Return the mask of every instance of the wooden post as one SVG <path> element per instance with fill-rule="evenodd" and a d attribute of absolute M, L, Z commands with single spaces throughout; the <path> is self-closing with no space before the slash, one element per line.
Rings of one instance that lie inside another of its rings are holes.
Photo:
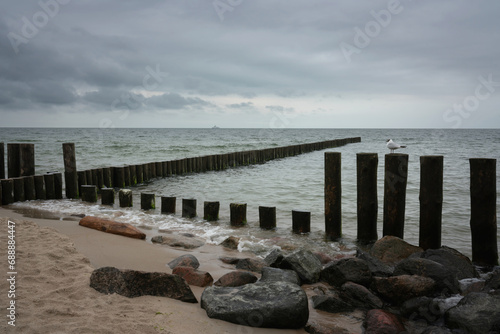
<path fill-rule="evenodd" d="M 0 179 L 5 179 L 5 147 L 3 142 L 0 142 Z M 0 202 L 1 204 L 1 200 Z"/>
<path fill-rule="evenodd" d="M 163 166 L 162 162 L 156 162 L 155 165 L 156 177 L 160 178 L 163 177 Z"/>
<path fill-rule="evenodd" d="M 2 179 L 0 183 L 1 183 L 2 193 L 2 203 L 3 205 L 7 205 L 13 203 L 14 203 L 14 182 L 12 178 L 8 178 L 10 179 Z"/>
<path fill-rule="evenodd" d="M 45 180 L 43 175 L 35 175 L 34 177 L 35 187 L 36 199 L 40 200 L 44 200 L 48 197 L 46 197 L 46 193 Z"/>
<path fill-rule="evenodd" d="M 137 178 L 136 165 L 131 165 L 129 166 L 130 176 L 130 185 L 133 186 L 137 185 Z"/>
<path fill-rule="evenodd" d="M 107 167 L 108 168 L 102 168 L 103 174 L 103 186 L 107 188 L 111 188 L 113 187 L 112 176 L 112 172 L 111 168 Z"/>
<path fill-rule="evenodd" d="M 342 233 L 341 199 L 341 152 L 325 152 L 325 183 L 324 187 L 325 195 L 325 226 L 326 238 L 329 240 L 335 240 L 341 237 Z"/>
<path fill-rule="evenodd" d="M 122 207 L 132 207 L 133 205 L 133 200 L 132 191 L 129 189 L 120 189 L 119 192 L 119 206 Z"/>
<path fill-rule="evenodd" d="M 406 191 L 408 168 L 408 154 L 385 154 L 385 161 L 384 188 L 383 230 L 383 236 L 389 235 L 401 238 L 404 238 L 404 223 L 405 211 Z"/>
<path fill-rule="evenodd" d="M 77 175 L 78 193 L 81 194 L 81 186 L 87 184 L 86 176 L 86 172 L 84 171 L 79 171 L 78 170 Z"/>
<path fill-rule="evenodd" d="M 151 177 L 150 170 L 150 165 L 146 163 L 146 164 L 141 165 L 143 166 L 143 182 L 147 182 L 149 181 Z"/>
<path fill-rule="evenodd" d="M 76 160 L 75 143 L 62 143 L 63 151 L 63 155 L 65 170 L 65 179 L 66 197 L 72 199 L 79 198 L 78 187 L 78 178 L 76 166 Z"/>
<path fill-rule="evenodd" d="M 11 178 L 19 177 L 21 173 L 20 170 L 21 169 L 20 164 L 20 144 L 14 143 L 8 143 L 7 145 L 8 157 L 8 177 Z"/>
<path fill-rule="evenodd" d="M 63 186 L 62 173 L 55 173 L 53 174 L 54 178 L 54 183 L 55 195 L 55 199 L 62 199 L 63 197 L 63 190 L 62 192 Z"/>
<path fill-rule="evenodd" d="M 82 185 L 82 193 L 81 195 L 82 201 L 93 203 L 97 202 L 98 197 L 97 194 L 97 187 L 94 185 Z"/>
<path fill-rule="evenodd" d="M 174 214 L 175 214 L 176 210 L 176 197 L 161 197 L 161 213 Z"/>
<path fill-rule="evenodd" d="M 2 184 L 0 179 L 0 205 L 1 207 L 3 203 L 2 202 Z"/>
<path fill-rule="evenodd" d="M 26 200 L 35 200 L 36 198 L 36 193 L 35 189 L 34 176 L 25 176 L 24 179 L 24 187 Z M 0 202 L 1 204 L 1 200 Z"/>
<path fill-rule="evenodd" d="M 136 178 L 137 184 L 140 184 L 144 182 L 143 177 L 143 165 L 137 165 L 135 166 L 136 174 Z"/>
<path fill-rule="evenodd" d="M 24 143 L 19 145 L 20 155 L 20 163 L 19 161 L 20 169 L 20 176 L 31 176 L 35 175 L 35 151 L 34 144 L 28 144 Z"/>
<path fill-rule="evenodd" d="M 91 170 L 87 170 L 85 171 L 86 177 L 86 185 L 95 185 L 94 182 L 92 172 Z"/>
<path fill-rule="evenodd" d="M 54 174 L 43 174 L 44 178 L 46 193 L 46 198 L 49 199 L 56 199 L 55 188 Z"/>
<path fill-rule="evenodd" d="M 217 221 L 219 218 L 219 213 L 220 203 L 217 201 L 205 201 L 204 204 L 204 219 L 208 221 Z"/>
<path fill-rule="evenodd" d="M 124 183 L 125 187 L 127 187 L 131 186 L 131 175 L 129 166 L 125 166 L 123 167 L 124 179 Z"/>
<path fill-rule="evenodd" d="M 155 194 L 153 193 L 141 193 L 141 209 L 144 210 L 148 210 L 155 209 L 156 205 L 155 204 Z"/>
<path fill-rule="evenodd" d="M 420 190 L 419 197 L 420 205 L 419 228 L 419 246 L 425 250 L 430 249 L 436 249 L 441 247 L 442 219 L 443 187 L 443 156 L 420 156 Z"/>
<path fill-rule="evenodd" d="M 246 225 L 247 223 L 247 216 L 246 218 L 247 210 L 247 204 L 245 203 L 230 203 L 230 222 L 231 226 L 237 227 Z"/>
<path fill-rule="evenodd" d="M 377 192 L 377 177 L 378 155 L 377 153 L 358 153 L 357 156 L 357 237 L 358 241 L 365 243 L 378 240 L 377 227 L 378 201 Z"/>
<path fill-rule="evenodd" d="M 22 177 L 16 177 L 18 178 L 13 178 L 14 194 L 14 202 L 21 202 L 25 201 L 25 197 L 24 180 Z"/>
<path fill-rule="evenodd" d="M 182 217 L 189 218 L 193 218 L 197 216 L 197 203 L 196 199 L 182 199 Z"/>
<path fill-rule="evenodd" d="M 113 183 L 114 187 L 121 188 L 125 188 L 125 174 L 124 167 L 114 167 L 113 170 L 113 175 L 114 175 L 113 179 Z"/>
<path fill-rule="evenodd" d="M 150 162 L 152 163 L 149 163 L 150 176 L 151 178 L 155 178 L 157 177 L 156 170 L 156 163 L 154 162 Z"/>
<path fill-rule="evenodd" d="M 310 231 L 310 220 L 311 222 L 310 216 L 311 218 L 310 212 L 306 211 L 294 210 L 292 210 L 292 227 L 293 233 L 301 234 L 304 233 L 309 233 Z"/>
<path fill-rule="evenodd" d="M 273 207 L 259 206 L 259 224 L 260 228 L 268 230 L 271 230 L 276 228 L 276 207 Z"/>
<path fill-rule="evenodd" d="M 472 241 L 472 260 L 476 265 L 491 266 L 498 265 L 497 225 L 496 200 L 497 200 L 496 181 L 496 159 L 477 159 L 469 159 L 470 163 L 470 175 L 471 217 L 470 222 Z"/>
<path fill-rule="evenodd" d="M 113 206 L 115 202 L 115 195 L 114 188 L 102 188 L 101 191 L 101 201 L 102 205 L 109 205 Z"/>

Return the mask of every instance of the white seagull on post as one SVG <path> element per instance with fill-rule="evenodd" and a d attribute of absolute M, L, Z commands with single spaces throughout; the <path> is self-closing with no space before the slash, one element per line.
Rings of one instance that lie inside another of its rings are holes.
<path fill-rule="evenodd" d="M 408 146 L 404 145 L 400 145 L 393 142 L 392 139 L 388 139 L 386 145 L 389 150 L 390 148 L 391 153 L 394 153 L 394 150 L 401 148 L 405 148 Z"/>

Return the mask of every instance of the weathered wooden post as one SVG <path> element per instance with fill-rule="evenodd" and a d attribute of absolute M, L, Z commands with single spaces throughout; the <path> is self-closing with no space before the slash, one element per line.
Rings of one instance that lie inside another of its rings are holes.
<path fill-rule="evenodd" d="M 131 186 L 131 178 L 130 167 L 128 166 L 124 166 L 123 169 L 124 179 L 124 183 L 125 187 L 127 187 Z"/>
<path fill-rule="evenodd" d="M 143 182 L 148 182 L 150 180 L 151 176 L 150 169 L 150 165 L 148 163 L 141 165 L 143 166 L 142 171 L 143 169 Z"/>
<path fill-rule="evenodd" d="M 94 182 L 92 172 L 89 168 L 89 170 L 85 170 L 86 180 L 86 185 L 95 185 Z"/>
<path fill-rule="evenodd" d="M 247 216 L 246 218 L 247 210 L 247 204 L 245 203 L 230 203 L 230 225 L 236 227 L 243 226 L 247 224 Z"/>
<path fill-rule="evenodd" d="M 124 167 L 122 166 L 118 167 L 114 167 L 113 170 L 113 175 L 114 175 L 113 179 L 113 183 L 114 187 L 121 188 L 125 188 L 125 174 Z"/>
<path fill-rule="evenodd" d="M 485 159 L 475 158 L 470 160 L 470 175 L 471 217 L 470 222 L 472 241 L 472 260 L 475 264 L 487 266 L 491 266 L 498 265 L 497 225 L 496 200 L 497 200 L 496 179 L 496 159 Z"/>
<path fill-rule="evenodd" d="M 101 201 L 102 205 L 114 205 L 115 201 L 115 193 L 114 188 L 102 188 L 101 191 Z"/>
<path fill-rule="evenodd" d="M 133 205 L 133 201 L 132 190 L 128 189 L 120 189 L 119 192 L 119 206 L 122 207 L 132 207 Z"/>
<path fill-rule="evenodd" d="M 197 216 L 197 210 L 196 212 L 197 207 L 197 203 L 196 199 L 182 199 L 182 217 L 187 218 L 193 218 Z"/>
<path fill-rule="evenodd" d="M 310 216 L 311 218 L 310 212 L 306 211 L 294 210 L 292 210 L 292 227 L 293 233 L 301 234 L 304 233 L 309 233 L 310 231 L 310 220 L 311 222 Z"/>
<path fill-rule="evenodd" d="M 82 185 L 82 193 L 81 195 L 82 201 L 93 203 L 97 202 L 98 197 L 97 194 L 97 187 L 94 185 Z"/>
<path fill-rule="evenodd" d="M 31 176 L 35 175 L 35 153 L 34 144 L 30 144 L 22 143 L 19 147 L 20 153 L 19 151 L 20 161 L 19 163 L 20 167 L 20 172 L 19 176 Z"/>
<path fill-rule="evenodd" d="M 136 183 L 139 184 L 143 183 L 143 165 L 137 165 L 135 166 L 136 174 Z"/>
<path fill-rule="evenodd" d="M 40 200 L 44 200 L 47 198 L 46 195 L 46 190 L 44 176 L 42 175 L 35 175 L 34 177 L 35 187 L 36 199 Z"/>
<path fill-rule="evenodd" d="M 112 176 L 112 171 L 110 167 L 105 167 L 107 168 L 102 168 L 103 174 L 103 186 L 108 188 L 112 188 L 113 187 Z"/>
<path fill-rule="evenodd" d="M 55 189 L 54 174 L 48 173 L 50 174 L 43 174 L 44 178 L 46 193 L 46 198 L 49 199 L 54 199 L 56 198 Z"/>
<path fill-rule="evenodd" d="M 62 190 L 63 188 L 62 173 L 55 173 L 53 174 L 54 178 L 54 183 L 55 195 L 55 199 L 62 199 L 63 197 Z"/>
<path fill-rule="evenodd" d="M 219 213 L 220 203 L 217 201 L 205 201 L 204 204 L 204 219 L 208 221 L 217 221 L 219 218 Z"/>
<path fill-rule="evenodd" d="M 276 228 L 276 207 L 259 206 L 259 225 L 261 229 L 271 230 Z"/>
<path fill-rule="evenodd" d="M 9 143 L 7 144 L 8 158 L 8 177 L 11 178 L 19 177 L 20 175 L 20 144 L 14 143 Z"/>
<path fill-rule="evenodd" d="M 13 203 L 14 203 L 14 182 L 12 178 L 8 178 L 10 179 L 2 179 L 0 183 L 1 183 L 2 193 L 2 203 L 3 205 L 7 205 Z"/>
<path fill-rule="evenodd" d="M 162 162 L 155 162 L 155 165 L 156 177 L 160 178 L 163 177 L 163 166 Z"/>
<path fill-rule="evenodd" d="M 176 210 L 176 197 L 161 197 L 161 213 L 174 214 L 175 214 Z"/>
<path fill-rule="evenodd" d="M 65 170 L 65 179 L 66 197 L 72 199 L 79 198 L 78 187 L 78 177 L 76 165 L 75 144 L 73 143 L 63 143 L 63 155 Z"/>
<path fill-rule="evenodd" d="M 78 193 L 81 194 L 81 186 L 87 184 L 86 173 L 85 171 L 78 171 L 77 173 L 77 177 Z"/>
<path fill-rule="evenodd" d="M 325 197 L 325 226 L 326 238 L 329 240 L 335 240 L 341 237 L 342 233 L 341 199 L 341 152 L 325 152 L 325 183 L 324 187 Z"/>
<path fill-rule="evenodd" d="M 0 180 L 0 206 L 3 205 L 2 200 L 2 185 Z"/>
<path fill-rule="evenodd" d="M 34 176 L 25 176 L 24 179 L 24 187 L 26 200 L 35 200 L 36 198 L 36 193 L 35 189 Z"/>
<path fill-rule="evenodd" d="M 385 154 L 385 161 L 384 188 L 383 228 L 383 236 L 390 235 L 402 238 L 404 237 L 404 226 L 405 210 L 406 192 L 408 169 L 408 154 Z"/>
<path fill-rule="evenodd" d="M 419 197 L 420 205 L 419 228 L 419 246 L 424 249 L 436 249 L 441 247 L 442 219 L 443 187 L 443 156 L 420 156 L 420 190 Z"/>
<path fill-rule="evenodd" d="M 5 179 L 5 147 L 3 142 L 0 142 L 0 179 Z M 1 200 L 0 202 L 1 204 Z"/>
<path fill-rule="evenodd" d="M 14 202 L 21 202 L 25 201 L 25 197 L 24 180 L 22 177 L 16 177 L 18 178 L 13 178 L 14 194 Z"/>
<path fill-rule="evenodd" d="M 144 210 L 148 210 L 155 209 L 156 205 L 155 204 L 155 194 L 153 193 L 141 193 L 141 209 Z"/>
<path fill-rule="evenodd" d="M 377 177 L 378 157 L 378 153 L 357 153 L 357 239 L 361 242 L 369 242 L 378 240 L 377 227 L 378 202 L 377 191 Z"/>
<path fill-rule="evenodd" d="M 130 174 L 130 182 L 131 186 L 133 186 L 137 185 L 137 176 L 136 165 L 131 165 L 129 166 Z"/>

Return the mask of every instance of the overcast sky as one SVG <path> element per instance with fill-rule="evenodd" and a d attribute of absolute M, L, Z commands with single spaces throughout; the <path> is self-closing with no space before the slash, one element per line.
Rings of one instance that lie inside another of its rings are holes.
<path fill-rule="evenodd" d="M 443 128 L 500 127 L 500 1 L 428 1 L 238 0 L 51 0 L 32 1 L 3 0 L 0 4 L 0 127 L 207 127 L 344 128 L 416 128 Z"/>

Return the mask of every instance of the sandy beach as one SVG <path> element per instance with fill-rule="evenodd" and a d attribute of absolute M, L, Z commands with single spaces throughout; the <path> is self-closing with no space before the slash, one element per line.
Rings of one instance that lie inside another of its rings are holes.
<path fill-rule="evenodd" d="M 3 255 L 2 268 L 4 279 L 9 271 L 7 261 L 8 221 L 13 222 L 16 244 L 15 327 L 8 324 L 8 311 L 6 307 L 13 298 L 6 298 L 10 287 L 6 279 L 1 280 L 2 332 L 7 333 L 202 333 L 306 333 L 302 330 L 284 330 L 251 328 L 209 318 L 199 304 L 191 304 L 167 298 L 148 296 L 129 298 L 114 294 L 110 295 L 101 294 L 89 286 L 90 275 L 95 268 L 113 266 L 118 268 L 172 273 L 166 264 L 175 258 L 188 252 L 198 258 L 201 264 L 199 269 L 210 272 L 215 280 L 233 270 L 232 266 L 223 264 L 218 258 L 223 255 L 241 257 L 248 257 L 252 255 L 227 250 L 215 245 L 206 245 L 194 251 L 189 251 L 151 244 L 147 241 L 133 239 L 92 230 L 78 225 L 78 217 L 47 219 L 45 213 L 42 218 L 27 218 L 11 210 L 0 208 L 0 225 L 4 231 L 0 232 L 0 243 Z M 203 288 L 190 286 L 199 301 Z"/>

